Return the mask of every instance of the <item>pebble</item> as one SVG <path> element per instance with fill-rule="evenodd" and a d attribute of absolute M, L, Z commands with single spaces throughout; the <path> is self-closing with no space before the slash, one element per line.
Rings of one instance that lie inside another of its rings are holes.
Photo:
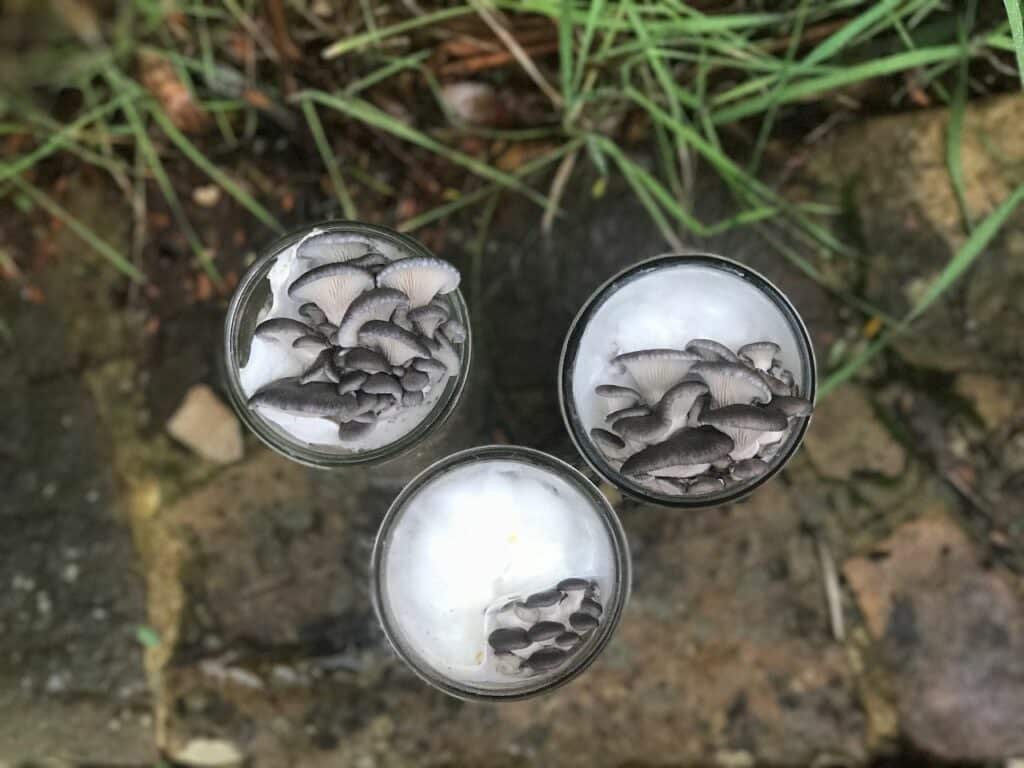
<path fill-rule="evenodd" d="M 241 429 L 235 416 L 223 403 L 208 385 L 198 384 L 190 388 L 178 409 L 167 423 L 166 427 L 171 436 L 202 457 L 217 463 L 226 464 L 238 461 L 243 457 L 243 445 Z"/>

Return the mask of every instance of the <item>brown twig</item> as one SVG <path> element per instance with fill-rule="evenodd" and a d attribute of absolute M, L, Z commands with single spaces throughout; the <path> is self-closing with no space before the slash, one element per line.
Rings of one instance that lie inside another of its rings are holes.
<path fill-rule="evenodd" d="M 484 54 L 445 64 L 440 69 L 440 75 L 457 76 L 470 74 L 507 65 L 514 59 L 514 55 L 508 50 L 502 50 L 492 53 Z M 558 50 L 557 40 L 525 48 L 524 52 L 530 56 L 541 56 Z"/>

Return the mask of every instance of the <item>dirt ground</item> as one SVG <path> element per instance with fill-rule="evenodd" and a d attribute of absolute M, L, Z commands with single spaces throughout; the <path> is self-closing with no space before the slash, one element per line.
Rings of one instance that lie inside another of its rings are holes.
<path fill-rule="evenodd" d="M 0 667 L 0 765 L 45 758 L 72 765 L 319 766 L 556 766 L 1001 764 L 1024 755 L 1024 215 L 1019 212 L 956 290 L 856 379 L 821 401 L 803 450 L 781 476 L 741 504 L 693 513 L 639 506 L 606 489 L 625 523 L 635 566 L 634 596 L 612 646 L 583 678 L 543 699 L 507 705 L 463 704 L 426 688 L 391 654 L 373 618 L 366 592 L 369 545 L 396 486 L 430 455 L 375 469 L 322 473 L 287 463 L 246 435 L 243 459 L 227 467 L 203 459 L 167 436 L 164 423 L 194 384 L 220 389 L 219 339 L 226 297 L 211 290 L 138 294 L 71 237 L 36 221 L 4 221 L 4 241 L 33 251 L 31 279 L 44 298 L 32 303 L 0 283 L 5 364 L 0 371 Z M 565 198 L 568 214 L 548 239 L 539 235 L 540 210 L 518 200 L 501 206 L 480 250 L 472 220 L 448 221 L 423 234 L 430 246 L 462 267 L 480 287 L 471 297 L 478 355 L 471 396 L 434 454 L 499 440 L 539 447 L 577 463 L 558 413 L 554 379 L 562 336 L 581 301 L 606 277 L 635 259 L 667 250 L 639 204 L 614 186 L 596 200 L 583 178 Z M 838 342 L 856 346 L 871 334 L 841 297 L 855 294 L 901 316 L 922 288 L 907 276 L 936 273 L 965 238 L 943 162 L 945 112 L 921 112 L 855 124 L 815 148 L 789 184 L 791 195 L 844 206 L 835 227 L 858 246 L 858 256 L 828 266 L 831 291 L 806 277 L 755 232 L 745 230 L 695 245 L 714 249 L 762 270 L 791 297 L 811 329 L 821 364 Z M 1024 179 L 1024 97 L 1005 97 L 971 107 L 964 156 L 968 206 L 978 220 Z M 62 203 L 116 244 L 129 238 L 115 195 L 94 175 L 82 174 L 65 190 Z M 221 228 L 225 273 L 239 272 L 262 238 L 213 208 L 204 228 Z M 706 214 L 723 213 L 728 198 L 706 174 L 700 204 Z M 162 286 L 184 280 L 170 258 L 148 264 Z M 298 223 L 315 207 L 300 200 L 291 217 Z M 831 612 L 825 584 L 840 586 Z"/>

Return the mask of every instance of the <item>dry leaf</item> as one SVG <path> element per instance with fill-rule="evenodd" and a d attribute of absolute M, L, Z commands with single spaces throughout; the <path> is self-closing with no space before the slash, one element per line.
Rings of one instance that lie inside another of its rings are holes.
<path fill-rule="evenodd" d="M 138 56 L 140 78 L 144 86 L 153 94 L 175 126 L 186 133 L 199 133 L 210 123 L 209 114 L 195 100 L 192 93 L 186 84 L 181 81 L 173 67 L 166 59 L 152 52 L 141 52 Z"/>

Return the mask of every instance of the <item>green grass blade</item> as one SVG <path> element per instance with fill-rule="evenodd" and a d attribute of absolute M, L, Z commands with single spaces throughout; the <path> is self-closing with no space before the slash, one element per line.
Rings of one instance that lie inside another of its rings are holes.
<path fill-rule="evenodd" d="M 572 49 L 574 36 L 574 30 L 572 17 L 573 5 L 573 0 L 561 0 L 561 16 L 558 23 L 559 51 L 559 60 L 562 100 L 568 112 L 573 100 L 573 53 Z"/>
<path fill-rule="evenodd" d="M 189 159 L 241 205 L 272 230 L 280 233 L 285 231 L 280 222 L 249 193 L 206 157 L 171 121 L 164 111 L 153 102 L 149 111 L 161 129 L 172 143 Z"/>
<path fill-rule="evenodd" d="M 36 187 L 17 176 L 10 180 L 13 185 L 40 207 L 60 221 L 123 274 L 135 282 L 143 283 L 147 280 L 144 275 L 109 243 L 100 237 L 58 203 Z"/>
<path fill-rule="evenodd" d="M 584 24 L 583 33 L 575 66 L 575 70 L 572 82 L 572 88 L 574 92 L 579 89 L 582 84 L 590 49 L 597 23 L 603 12 L 605 0 L 591 0 Z"/>
<path fill-rule="evenodd" d="M 420 15 L 386 27 L 380 28 L 340 40 L 325 48 L 321 54 L 323 59 L 332 59 L 371 44 L 378 44 L 382 41 L 394 36 L 461 16 L 474 13 L 472 6 L 463 5 L 458 6 Z"/>
<path fill-rule="evenodd" d="M 294 97 L 309 99 L 354 118 L 374 128 L 388 132 L 397 137 L 441 156 L 476 175 L 519 192 L 543 208 L 548 204 L 546 197 L 527 186 L 518 179 L 470 156 L 446 146 L 416 129 L 397 120 L 368 102 L 355 98 L 332 96 L 321 91 L 306 91 Z"/>
<path fill-rule="evenodd" d="M 946 162 L 952 188 L 959 207 L 965 230 L 969 232 L 973 228 L 966 198 L 963 166 L 961 152 L 964 115 L 965 115 L 968 86 L 968 71 L 969 57 L 967 46 L 966 30 L 961 20 L 958 31 L 961 39 L 962 56 L 959 63 L 957 83 L 950 106 L 950 115 L 946 133 Z"/>
<path fill-rule="evenodd" d="M 398 58 L 390 62 L 368 74 L 349 83 L 345 88 L 345 93 L 350 96 L 355 95 L 378 83 L 383 81 L 404 70 L 417 67 L 430 56 L 431 51 L 424 50 Z"/>
<path fill-rule="evenodd" d="M 1024 14 L 1022 14 L 1022 0 L 1004 0 L 1010 27 L 1013 45 L 1016 56 L 1022 87 L 1024 87 Z"/>
<path fill-rule="evenodd" d="M 352 199 L 325 134 L 314 104 L 307 99 L 302 99 L 301 106 L 315 143 L 330 177 L 333 188 L 341 209 L 345 217 L 350 220 L 358 220 L 358 211 Z"/>

